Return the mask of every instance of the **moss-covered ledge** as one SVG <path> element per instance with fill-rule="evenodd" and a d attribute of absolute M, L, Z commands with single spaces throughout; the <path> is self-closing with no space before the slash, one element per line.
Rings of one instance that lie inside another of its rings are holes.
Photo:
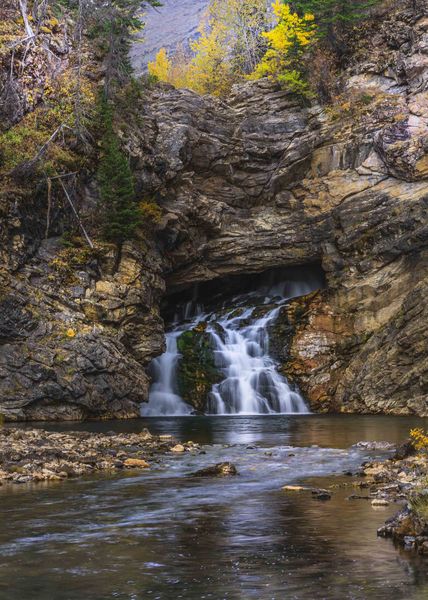
<path fill-rule="evenodd" d="M 207 331 L 207 323 L 199 323 L 195 328 L 186 331 L 181 334 L 177 341 L 177 348 L 181 355 L 178 366 L 177 375 L 179 392 L 184 401 L 194 407 L 197 411 L 202 412 L 206 411 L 208 396 L 213 385 L 223 379 L 221 372 L 215 364 L 214 350 L 212 338 Z"/>

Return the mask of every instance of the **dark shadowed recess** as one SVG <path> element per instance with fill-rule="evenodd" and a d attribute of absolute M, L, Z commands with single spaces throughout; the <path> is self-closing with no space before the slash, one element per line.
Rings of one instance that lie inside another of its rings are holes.
<path fill-rule="evenodd" d="M 209 281 L 196 284 L 184 289 L 166 295 L 162 304 L 162 316 L 168 324 L 179 316 L 185 318 L 186 304 L 201 305 L 208 312 L 215 309 L 243 302 L 247 299 L 254 298 L 262 304 L 264 297 L 281 299 L 285 297 L 294 297 L 299 295 L 300 284 L 309 283 L 312 290 L 326 288 L 326 278 L 320 262 L 315 262 L 298 266 L 273 268 L 257 274 L 244 274 L 228 276 Z"/>

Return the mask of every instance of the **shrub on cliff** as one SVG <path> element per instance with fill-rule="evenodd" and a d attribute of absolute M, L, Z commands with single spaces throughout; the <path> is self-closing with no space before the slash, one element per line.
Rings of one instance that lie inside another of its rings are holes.
<path fill-rule="evenodd" d="M 302 96 L 310 97 L 311 93 L 303 75 L 304 65 L 304 57 L 307 50 L 313 42 L 316 32 L 316 27 L 313 14 L 305 12 L 302 17 L 291 10 L 290 5 L 284 3 L 280 0 L 276 0 L 272 6 L 277 22 L 271 30 L 263 34 L 268 44 L 268 49 L 255 69 L 251 77 L 257 79 L 266 76 L 277 81 L 287 89 Z"/>

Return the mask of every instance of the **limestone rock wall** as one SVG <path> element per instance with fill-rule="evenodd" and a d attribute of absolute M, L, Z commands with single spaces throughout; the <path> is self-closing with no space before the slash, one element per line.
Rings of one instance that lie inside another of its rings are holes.
<path fill-rule="evenodd" d="M 64 248 L 59 237 L 43 240 L 44 211 L 37 206 L 26 206 L 28 213 L 21 212 L 19 203 L 3 201 L 3 217 L 0 227 L 2 250 L 0 268 L 0 412 L 9 420 L 70 420 L 88 418 L 121 418 L 138 416 L 140 405 L 147 397 L 149 381 L 144 368 L 152 357 L 164 350 L 163 326 L 158 307 L 164 284 L 155 252 L 142 252 L 142 246 L 125 245 L 119 260 L 112 248 L 99 246 L 94 252 L 87 248 Z"/>

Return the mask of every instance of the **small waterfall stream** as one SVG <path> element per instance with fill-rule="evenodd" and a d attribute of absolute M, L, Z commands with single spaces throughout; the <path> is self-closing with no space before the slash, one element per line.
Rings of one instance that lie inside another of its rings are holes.
<path fill-rule="evenodd" d="M 265 285 L 254 291 L 238 295 L 223 304 L 220 309 L 208 310 L 200 303 L 187 302 L 175 316 L 172 330 L 166 334 L 166 352 L 152 362 L 152 376 L 153 380 L 148 403 L 143 405 L 142 416 L 163 416 L 190 415 L 195 413 L 194 409 L 180 398 L 177 371 L 181 357 L 176 342 L 182 334 L 202 323 L 206 325 L 205 332 L 209 336 L 216 369 L 222 374 L 222 380 L 213 385 L 206 401 L 206 414 L 265 414 L 282 413 L 303 414 L 309 412 L 301 395 L 289 385 L 285 377 L 279 373 L 276 362 L 269 353 L 269 327 L 274 323 L 282 308 L 290 299 L 307 294 L 321 287 L 323 283 L 318 275 L 299 281 L 288 280 L 273 284 Z"/>
<path fill-rule="evenodd" d="M 278 314 L 280 307 L 271 310 L 261 318 L 252 318 L 253 309 L 248 309 L 238 317 L 228 316 L 218 322 L 224 332 L 224 341 L 212 326 L 207 328 L 213 339 L 216 366 L 222 369 L 225 376 L 224 380 L 214 385 L 208 402 L 209 414 L 258 414 L 281 413 L 304 413 L 308 412 L 303 399 L 297 392 L 292 390 L 284 377 L 280 375 L 273 360 L 269 355 L 269 346 L 268 325 Z M 239 328 L 240 323 L 249 319 L 250 325 Z"/>

